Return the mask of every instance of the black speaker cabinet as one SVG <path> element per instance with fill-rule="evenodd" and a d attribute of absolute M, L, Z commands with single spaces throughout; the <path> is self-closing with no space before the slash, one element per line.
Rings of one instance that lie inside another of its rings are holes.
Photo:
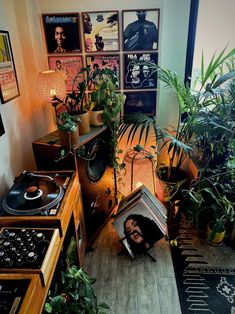
<path fill-rule="evenodd" d="M 32 143 L 36 164 L 38 170 L 61 170 L 76 169 L 78 170 L 79 178 L 81 184 L 84 215 L 88 245 L 94 240 L 112 213 L 113 209 L 116 204 L 115 196 L 116 196 L 114 175 L 114 171 L 109 162 L 109 143 L 111 135 L 110 130 L 106 127 L 92 127 L 90 133 L 79 137 L 79 142 L 77 146 L 73 148 L 74 154 L 69 154 L 65 159 L 60 159 L 60 153 L 62 148 L 59 139 L 58 131 L 53 132 L 40 139 L 37 140 Z M 84 145 L 85 151 L 85 156 L 79 158 L 77 153 L 82 145 Z"/>
<path fill-rule="evenodd" d="M 85 150 L 85 156 L 81 157 L 77 157 L 77 167 L 79 175 L 79 179 L 81 184 L 83 204 L 88 245 L 93 242 L 95 238 L 112 213 L 113 209 L 116 204 L 116 200 L 114 170 L 110 165 L 109 154 L 109 143 L 111 134 L 108 128 L 101 133 L 84 144 Z"/>

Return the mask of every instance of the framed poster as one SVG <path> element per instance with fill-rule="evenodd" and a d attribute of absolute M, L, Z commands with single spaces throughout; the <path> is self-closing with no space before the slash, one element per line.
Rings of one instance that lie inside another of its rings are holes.
<path fill-rule="evenodd" d="M 0 115 L 0 136 L 2 136 L 5 132 L 5 131 L 2 119 L 1 114 Z"/>
<path fill-rule="evenodd" d="M 84 75 L 80 73 L 78 79 L 76 79 L 76 86 L 73 86 L 73 82 L 76 77 L 80 71 L 83 67 L 83 63 L 82 56 L 68 55 L 62 55 L 64 56 L 58 55 L 60 56 L 49 56 L 48 58 L 49 68 L 52 70 L 59 71 L 64 79 L 66 83 L 66 90 L 69 91 L 76 90 L 77 83 L 83 81 L 84 79 Z"/>
<path fill-rule="evenodd" d="M 87 67 L 90 66 L 91 71 L 96 71 L 94 70 L 108 68 L 114 71 L 117 77 L 119 82 L 117 88 L 118 90 L 120 87 L 120 59 L 119 55 L 97 55 L 93 54 L 95 55 L 87 55 L 86 58 L 86 65 Z"/>
<path fill-rule="evenodd" d="M 124 115 L 136 112 L 140 112 L 145 114 L 149 116 L 154 116 L 156 113 L 156 101 L 157 93 L 154 91 L 136 91 L 132 92 L 125 92 L 126 98 L 124 105 Z"/>
<path fill-rule="evenodd" d="M 10 41 L 9 32 L 5 31 L 0 31 L 0 93 L 1 103 L 5 103 L 19 96 L 20 95 L 15 67 Z"/>
<path fill-rule="evenodd" d="M 142 9 L 140 10 L 129 10 L 123 11 L 123 51 L 137 51 L 158 50 L 159 42 L 158 44 L 159 36 L 159 29 L 160 9 Z"/>
<path fill-rule="evenodd" d="M 119 51 L 119 24 L 118 11 L 111 11 L 107 12 L 83 12 L 82 15 L 83 27 L 84 33 L 84 37 L 85 51 L 88 52 L 114 51 Z"/>
<path fill-rule="evenodd" d="M 158 63 L 158 53 L 132 53 L 130 54 L 124 54 L 123 60 L 124 68 L 124 80 L 123 78 L 124 85 L 124 89 L 142 89 L 157 88 L 157 68 L 155 67 Z"/>
<path fill-rule="evenodd" d="M 44 35 L 48 54 L 49 53 L 76 53 L 81 51 L 80 35 L 79 20 L 79 13 L 62 13 L 60 14 L 42 14 L 42 19 L 44 30 Z"/>

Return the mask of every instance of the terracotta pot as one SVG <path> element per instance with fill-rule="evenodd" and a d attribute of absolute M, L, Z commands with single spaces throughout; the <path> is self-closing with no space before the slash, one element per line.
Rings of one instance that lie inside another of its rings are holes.
<path fill-rule="evenodd" d="M 72 132 L 68 132 L 60 130 L 59 131 L 60 142 L 62 146 L 74 146 L 78 144 L 79 140 L 79 133 L 78 126 L 76 130 L 77 131 Z"/>
<path fill-rule="evenodd" d="M 103 110 L 99 110 L 101 111 L 91 111 L 89 112 L 90 118 L 90 124 L 93 126 L 101 126 L 103 125 L 103 121 L 102 116 Z"/>
<path fill-rule="evenodd" d="M 88 134 L 91 131 L 90 126 L 89 112 L 88 111 L 86 112 L 82 113 L 84 114 L 79 114 L 79 118 L 82 120 L 78 122 L 79 130 L 79 134 L 82 135 Z"/>

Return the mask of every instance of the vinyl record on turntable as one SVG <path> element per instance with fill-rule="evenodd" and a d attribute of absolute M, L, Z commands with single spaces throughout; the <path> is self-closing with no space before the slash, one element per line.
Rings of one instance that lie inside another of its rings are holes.
<path fill-rule="evenodd" d="M 48 176 L 44 176 L 36 175 L 33 173 L 27 173 L 23 179 L 15 183 L 9 191 L 3 200 L 2 205 L 4 210 L 8 213 L 15 215 L 36 215 L 46 211 L 57 205 L 64 195 L 64 191 L 62 187 L 56 184 L 52 178 Z"/>

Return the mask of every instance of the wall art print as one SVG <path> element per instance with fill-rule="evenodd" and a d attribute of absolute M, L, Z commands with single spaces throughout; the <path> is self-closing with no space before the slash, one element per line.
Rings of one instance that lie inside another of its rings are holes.
<path fill-rule="evenodd" d="M 158 53 L 131 53 L 129 54 L 124 54 L 124 81 L 123 79 L 124 85 L 124 89 L 149 89 L 157 87 L 157 69 L 153 67 L 158 64 Z"/>
<path fill-rule="evenodd" d="M 47 50 L 48 53 L 77 53 L 81 51 L 80 34 L 80 30 L 79 17 L 78 13 L 59 13 L 61 14 L 55 13 L 57 14 L 42 14 L 42 19 Z"/>
<path fill-rule="evenodd" d="M 82 17 L 84 36 L 85 51 L 88 52 L 114 51 L 119 51 L 119 20 L 118 11 L 111 11 L 107 12 L 83 12 Z"/>
<path fill-rule="evenodd" d="M 17 78 L 14 61 L 12 53 L 11 45 L 10 41 L 9 32 L 5 31 L 0 31 L 0 93 L 1 103 L 5 103 L 19 96 L 20 95 L 19 90 Z"/>
<path fill-rule="evenodd" d="M 90 70 L 93 71 L 97 70 L 98 69 L 103 69 L 108 68 L 114 71 L 120 82 L 120 63 L 120 59 L 119 55 L 94 55 L 96 54 L 87 56 L 86 57 L 86 65 L 87 67 L 90 66 Z M 120 83 L 119 84 L 117 87 L 118 90 L 120 84 Z"/>
<path fill-rule="evenodd" d="M 123 93 L 126 95 L 126 99 L 124 105 L 124 115 L 132 113 L 139 112 L 143 113 L 149 116 L 155 116 L 156 112 L 156 101 L 157 93 L 154 91 L 139 91 L 129 92 L 130 91 Z"/>
<path fill-rule="evenodd" d="M 159 33 L 159 29 L 160 9 L 139 9 L 137 10 L 129 10 L 123 11 L 123 51 L 137 51 L 158 50 Z"/>
<path fill-rule="evenodd" d="M 83 63 L 82 56 L 68 55 L 62 55 L 64 56 L 58 55 L 60 56 L 49 56 L 48 58 L 49 68 L 52 70 L 58 71 L 64 79 L 66 83 L 66 87 L 67 91 L 77 90 L 77 84 L 82 81 L 83 81 L 84 77 L 85 76 L 81 73 L 76 80 L 76 82 L 73 87 L 73 82 L 76 77 L 83 67 Z"/>

